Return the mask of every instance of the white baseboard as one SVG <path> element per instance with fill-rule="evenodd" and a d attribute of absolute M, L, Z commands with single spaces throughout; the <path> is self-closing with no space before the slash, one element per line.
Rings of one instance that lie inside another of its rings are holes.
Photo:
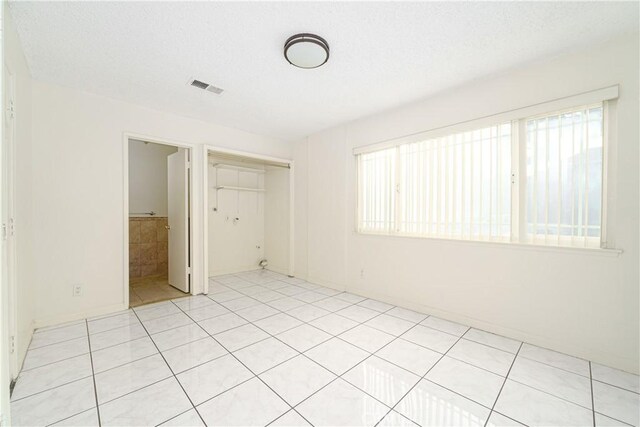
<path fill-rule="evenodd" d="M 534 334 L 474 318 L 465 316 L 461 314 L 415 303 L 370 291 L 361 287 L 348 287 L 347 292 L 374 299 L 394 305 L 437 317 L 516 340 L 521 341 L 576 357 L 596 362 L 638 375 L 638 361 L 624 358 L 606 352 L 600 349 L 592 349 L 574 346 L 565 342 L 561 342 Z"/>
<path fill-rule="evenodd" d="M 315 278 L 311 276 L 303 280 L 309 281 L 308 282 L 327 287 L 335 290 L 342 291 L 346 291 L 346 287 L 343 285 L 320 279 Z"/>
<path fill-rule="evenodd" d="M 219 276 L 223 275 L 241 273 L 251 271 L 258 271 L 262 269 L 261 267 L 257 267 L 254 265 L 250 266 L 235 268 L 214 271 L 209 273 L 209 277 Z M 286 275 L 290 274 L 287 268 L 282 268 L 277 266 L 273 266 L 269 265 L 265 269 L 281 274 Z"/>
<path fill-rule="evenodd" d="M 249 266 L 239 267 L 238 267 L 227 269 L 211 271 L 208 273 L 208 277 L 220 276 L 223 275 L 240 273 L 244 272 L 260 270 L 261 268 L 254 265 Z"/>
<path fill-rule="evenodd" d="M 45 317 L 34 320 L 34 327 L 35 329 L 64 323 L 77 320 L 114 313 L 118 311 L 128 310 L 128 307 L 121 303 L 114 305 L 106 306 L 80 312 L 55 316 Z"/>
<path fill-rule="evenodd" d="M 284 275 L 288 276 L 289 274 L 289 272 L 287 268 L 282 268 L 275 266 L 267 266 L 267 270 Z"/>

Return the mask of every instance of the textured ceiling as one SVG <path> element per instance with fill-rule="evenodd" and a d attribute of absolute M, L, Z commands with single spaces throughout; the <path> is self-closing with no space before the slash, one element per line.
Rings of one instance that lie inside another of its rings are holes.
<path fill-rule="evenodd" d="M 404 2 L 262 2 L 258 3 L 200 2 L 13 2 L 9 4 L 34 78 L 244 130 L 289 140 L 428 96 L 433 93 L 528 62 L 579 49 L 638 29 L 638 3 L 588 2 L 476 2 Z M 287 37 L 299 32 L 315 32 L 329 41 L 332 58 L 321 69 L 305 70 L 290 66 L 283 57 L 282 46 Z M 226 89 L 221 97 L 185 85 L 191 76 Z"/>

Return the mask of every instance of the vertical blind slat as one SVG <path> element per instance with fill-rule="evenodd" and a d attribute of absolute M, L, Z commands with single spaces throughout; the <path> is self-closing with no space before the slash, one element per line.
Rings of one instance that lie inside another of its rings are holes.
<path fill-rule="evenodd" d="M 396 146 L 388 149 L 358 155 L 358 230 L 363 232 L 456 238 L 460 239 L 512 241 L 512 230 L 522 229 L 512 226 L 512 172 L 521 166 L 512 164 L 512 128 L 519 122 L 509 122 L 497 125 Z M 603 109 L 602 104 L 520 121 L 525 131 L 519 138 L 525 141 L 518 152 L 525 169 L 527 185 L 519 188 L 517 196 L 524 200 L 523 235 L 513 235 L 522 242 L 585 246 L 599 246 L 600 232 L 602 181 Z"/>

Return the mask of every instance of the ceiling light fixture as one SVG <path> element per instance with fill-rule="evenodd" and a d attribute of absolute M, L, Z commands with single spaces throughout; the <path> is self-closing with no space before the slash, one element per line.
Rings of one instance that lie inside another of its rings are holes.
<path fill-rule="evenodd" d="M 287 39 L 284 45 L 284 56 L 289 63 L 297 67 L 307 69 L 311 69 L 319 67 L 327 62 L 329 58 L 329 45 L 323 38 L 313 34 L 305 33 L 301 33 L 293 36 Z"/>

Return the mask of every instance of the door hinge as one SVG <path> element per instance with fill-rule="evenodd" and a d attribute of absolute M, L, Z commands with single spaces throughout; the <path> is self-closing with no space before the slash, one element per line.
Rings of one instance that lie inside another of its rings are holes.
<path fill-rule="evenodd" d="M 15 236 L 15 222 L 14 218 L 10 218 L 9 221 L 9 236 Z"/>
<path fill-rule="evenodd" d="M 11 100 L 9 100 L 9 104 L 7 108 L 8 119 L 9 118 L 11 119 L 15 117 L 15 111 L 14 102 L 11 98 Z"/>
<path fill-rule="evenodd" d="M 1 237 L 3 241 L 6 240 L 7 240 L 7 224 L 5 223 L 3 223 L 1 227 Z"/>
<path fill-rule="evenodd" d="M 11 336 L 10 339 L 9 347 L 9 351 L 10 353 L 14 353 L 15 351 L 15 336 Z"/>

